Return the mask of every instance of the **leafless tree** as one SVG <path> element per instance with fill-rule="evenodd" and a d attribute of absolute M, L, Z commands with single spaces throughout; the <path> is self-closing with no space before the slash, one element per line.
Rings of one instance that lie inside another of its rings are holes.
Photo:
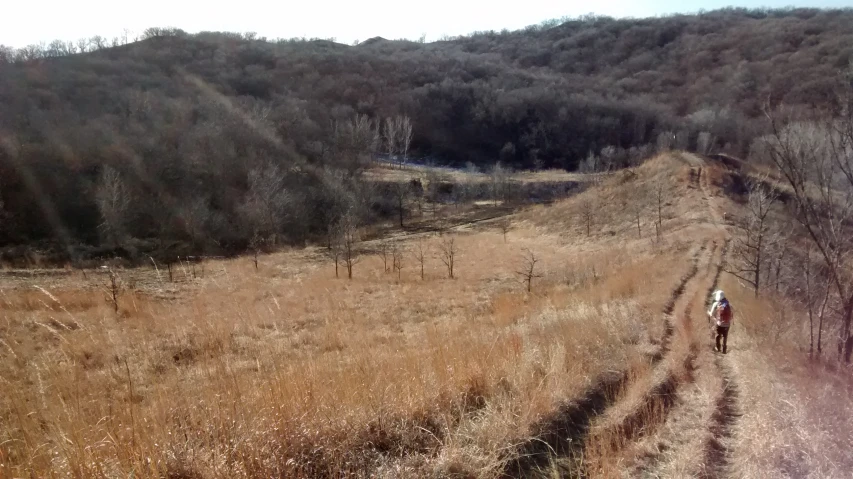
<path fill-rule="evenodd" d="M 250 241 L 249 245 L 253 252 L 253 261 L 256 272 L 259 268 L 258 261 L 262 246 L 264 242 L 263 238 L 262 238 L 256 231 Z"/>
<path fill-rule="evenodd" d="M 656 235 L 659 240 L 662 233 L 662 228 L 663 212 L 665 204 L 666 190 L 666 177 L 660 176 L 654 180 L 652 187 L 652 191 L 656 208 L 657 217 L 656 228 Z"/>
<path fill-rule="evenodd" d="M 426 259 L 428 250 L 427 246 L 423 240 L 418 240 L 415 244 L 414 248 L 413 253 L 420 266 L 420 272 L 421 280 L 424 280 L 425 275 L 424 272 Z"/>
<path fill-rule="evenodd" d="M 117 244 L 123 241 L 130 202 L 130 196 L 119 172 L 111 167 L 107 166 L 102 169 L 96 189 L 96 201 L 102 222 L 100 227 L 104 235 L 110 242 Z"/>
<path fill-rule="evenodd" d="M 409 183 L 405 182 L 397 182 L 391 185 L 391 192 L 394 199 L 396 210 L 397 208 L 400 228 L 404 227 L 404 219 L 407 207 L 408 198 L 409 198 L 411 190 Z"/>
<path fill-rule="evenodd" d="M 594 201 L 589 198 L 583 198 L 580 203 L 580 209 L 579 211 L 581 218 L 585 225 L 586 231 L 586 235 L 589 236 L 591 235 L 591 228 L 594 222 L 596 210 L 596 206 Z"/>
<path fill-rule="evenodd" d="M 354 265 L 358 263 L 360 251 L 358 249 L 358 244 L 360 240 L 360 234 L 358 220 L 355 214 L 349 213 L 341 218 L 339 229 L 341 252 L 342 259 L 347 269 L 348 279 L 352 279 L 353 269 Z"/>
<path fill-rule="evenodd" d="M 89 46 L 90 44 L 88 39 L 84 38 L 81 38 L 76 41 L 77 48 L 80 53 L 85 53 L 89 51 Z"/>
<path fill-rule="evenodd" d="M 670 131 L 664 131 L 659 133 L 657 139 L 657 148 L 658 152 L 663 152 L 671 150 L 675 141 L 675 134 Z"/>
<path fill-rule="evenodd" d="M 273 245 L 277 244 L 277 235 L 281 232 L 289 206 L 290 196 L 285 187 L 285 174 L 277 165 L 269 164 L 263 167 L 251 169 L 248 174 L 248 181 L 249 187 L 240 209 L 251 230 L 265 238 L 269 238 Z"/>
<path fill-rule="evenodd" d="M 789 122 L 783 126 L 776 115 L 768 113 L 773 133 L 764 139 L 762 149 L 776 167 L 791 189 L 797 212 L 796 217 L 805 230 L 826 268 L 826 275 L 841 303 L 841 324 L 838 337 L 838 355 L 850 363 L 853 344 L 850 325 L 853 320 L 853 276 L 848 273 L 850 255 L 853 251 L 851 227 L 853 223 L 853 89 L 848 86 L 839 96 L 838 108 L 822 122 Z"/>
<path fill-rule="evenodd" d="M 94 50 L 100 50 L 107 47 L 107 39 L 99 35 L 95 35 L 89 39 L 89 43 Z"/>
<path fill-rule="evenodd" d="M 456 258 L 458 251 L 458 247 L 455 236 L 451 235 L 446 235 L 441 240 L 439 244 L 439 251 L 442 262 L 444 263 L 447 269 L 449 278 L 454 278 L 454 270 Z"/>
<path fill-rule="evenodd" d="M 340 122 L 336 121 L 332 122 L 331 146 L 328 151 L 335 159 L 338 165 L 342 166 L 350 175 L 354 175 L 361 171 L 371 160 L 378 147 L 379 139 L 379 127 L 367 115 L 357 115 L 347 121 Z"/>
<path fill-rule="evenodd" d="M 508 232 L 512 229 L 512 221 L 508 218 L 504 218 L 498 221 L 498 226 L 503 235 L 504 242 L 507 243 L 507 236 Z"/>
<path fill-rule="evenodd" d="M 532 250 L 525 248 L 523 251 L 521 269 L 516 273 L 520 275 L 527 286 L 527 291 L 531 293 L 533 279 L 542 277 L 542 275 L 536 272 L 536 266 L 539 260 Z"/>
<path fill-rule="evenodd" d="M 716 140 L 712 134 L 706 131 L 704 131 L 698 134 L 697 141 L 697 151 L 702 154 L 705 155 L 709 154 Z"/>
<path fill-rule="evenodd" d="M 772 241 L 770 215 L 774 204 L 778 198 L 778 194 L 775 189 L 769 186 L 767 177 L 750 180 L 749 187 L 747 216 L 738 227 L 741 234 L 736 236 L 734 252 L 736 259 L 735 265 L 728 272 L 751 285 L 756 297 L 762 286 L 762 273 L 768 260 L 767 251 Z"/>
<path fill-rule="evenodd" d="M 335 267 L 335 277 L 339 279 L 339 267 L 342 255 L 343 248 L 342 241 L 342 235 L 340 229 L 340 223 L 337 222 L 331 225 L 328 225 L 328 242 L 327 255 L 334 261 Z"/>
<path fill-rule="evenodd" d="M 388 156 L 389 161 L 393 161 L 400 149 L 400 143 L 399 145 L 401 127 L 399 117 L 389 117 L 384 119 L 382 134 L 385 150 Z"/>
<path fill-rule="evenodd" d="M 115 314 L 118 314 L 119 310 L 119 299 L 123 290 L 123 285 L 121 279 L 116 271 L 111 267 L 107 267 L 108 277 L 108 282 L 105 288 L 105 294 L 107 302 L 112 306 Z"/>
<path fill-rule="evenodd" d="M 490 184 L 494 205 L 497 206 L 499 200 L 505 200 L 508 192 L 508 185 L 510 172 L 498 161 L 489 171 Z"/>
<path fill-rule="evenodd" d="M 638 234 L 638 238 L 642 238 L 641 219 L 646 209 L 646 204 L 640 194 L 627 199 L 624 204 L 625 211 L 630 212 L 633 220 L 635 222 Z"/>
<path fill-rule="evenodd" d="M 404 116 L 398 121 L 400 122 L 399 137 L 399 147 L 401 155 L 401 165 L 408 162 L 408 156 L 413 136 L 413 124 L 408 116 Z"/>
<path fill-rule="evenodd" d="M 820 258 L 815 258 L 816 254 L 813 244 L 809 249 L 804 262 L 804 276 L 806 288 L 806 303 L 809 321 L 809 354 L 811 358 L 820 357 L 823 351 L 822 345 L 824 326 L 828 303 L 832 289 L 829 282 L 821 281 L 823 275 L 821 270 L 814 264 L 820 262 Z"/>
<path fill-rule="evenodd" d="M 398 277 L 398 281 L 401 280 L 401 273 L 404 266 L 403 262 L 404 258 L 404 252 L 403 248 L 399 245 L 395 244 L 392 249 L 393 268 L 397 273 Z"/>
<path fill-rule="evenodd" d="M 211 215 L 207 198 L 199 197 L 180 205 L 177 209 L 176 217 L 180 222 L 185 232 L 194 245 L 200 244 L 205 237 L 205 227 Z"/>
<path fill-rule="evenodd" d="M 386 273 L 390 271 L 388 263 L 389 256 L 391 256 L 392 250 L 392 246 L 389 241 L 385 240 L 379 241 L 379 251 L 381 256 L 382 256 L 384 268 L 384 272 Z"/>

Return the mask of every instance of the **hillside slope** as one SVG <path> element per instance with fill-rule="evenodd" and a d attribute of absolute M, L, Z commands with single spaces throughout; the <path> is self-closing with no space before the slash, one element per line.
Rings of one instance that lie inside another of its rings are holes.
<path fill-rule="evenodd" d="M 160 477 L 250 478 L 263 477 L 481 477 L 704 477 L 847 477 L 853 461 L 849 371 L 806 359 L 801 347 L 805 317 L 797 304 L 769 290 L 758 299 L 723 270 L 734 257 L 734 222 L 745 213 L 741 198 L 724 187 L 736 171 L 707 158 L 678 153 L 661 155 L 632 170 L 597 178 L 583 193 L 547 206 L 530 207 L 503 219 L 384 239 L 395 255 L 391 266 L 377 239 L 364 246 L 352 279 L 337 278 L 336 266 L 324 247 L 310 247 L 251 258 L 217 259 L 174 269 L 174 277 L 154 268 L 111 269 L 128 287 L 113 304 L 104 301 L 103 286 L 110 276 L 102 270 L 0 271 L 0 306 L 4 314 L 0 372 L 10 387 L 0 398 L 0 470 L 13 476 Z M 709 293 L 722 286 L 738 311 L 725 355 L 712 352 L 704 310 Z M 628 191 L 643 206 L 637 230 L 635 212 L 620 205 L 619 198 Z M 531 289 L 518 277 L 531 253 L 537 260 Z M 452 279 L 441 257 L 451 243 L 457 249 Z M 583 223 L 587 203 L 603 206 L 588 230 Z M 660 218 L 654 198 L 661 189 L 667 198 Z"/>
<path fill-rule="evenodd" d="M 305 165 L 349 169 L 362 149 L 343 134 L 357 113 L 376 121 L 398 114 L 410 115 L 414 126 L 412 153 L 459 165 L 467 163 L 574 169 L 592 152 L 616 167 L 642 159 L 660 139 L 682 149 L 714 148 L 744 155 L 753 137 L 763 131 L 762 105 L 783 103 L 812 108 L 833 95 L 838 74 L 853 56 L 853 13 L 849 10 L 722 10 L 696 15 L 634 20 L 593 17 L 543 25 L 517 32 L 485 33 L 427 44 L 376 39 L 354 47 L 320 40 L 268 42 L 226 33 L 185 34 L 162 31 L 144 41 L 72 55 L 68 48 L 27 48 L 16 61 L 0 61 L 0 198 L 1 244 L 46 240 L 95 244 L 105 240 L 96 192 L 106 166 L 118 172 L 134 204 L 148 207 L 129 218 L 135 237 L 196 242 L 204 235 L 221 244 L 245 245 L 248 236 L 229 234 L 242 229 L 240 205 L 251 200 L 249 172 L 274 165 L 288 177 L 284 181 L 294 201 L 310 204 L 299 223 L 288 223 L 292 242 L 323 232 L 322 207 L 330 201 L 319 174 Z M 369 153 L 382 149 L 374 136 Z"/>

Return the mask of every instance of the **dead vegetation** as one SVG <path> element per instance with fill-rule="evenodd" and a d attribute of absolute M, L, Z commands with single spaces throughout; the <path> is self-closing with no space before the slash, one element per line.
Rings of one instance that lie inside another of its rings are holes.
<path fill-rule="evenodd" d="M 109 275 L 71 271 L 58 275 L 4 276 L 0 289 L 0 375 L 6 392 L 0 399 L 0 476 L 134 477 L 499 477 L 657 475 L 672 477 L 843 477 L 850 466 L 849 380 L 825 365 L 798 360 L 800 332 L 776 313 L 787 309 L 720 274 L 728 243 L 718 208 L 733 209 L 713 188 L 714 170 L 693 181 L 689 162 L 664 155 L 630 171 L 613 174 L 575 198 L 522 211 L 506 223 L 485 221 L 452 229 L 391 237 L 386 242 L 352 236 L 353 277 L 336 279 L 336 257 L 344 264 L 347 237 L 336 234 L 333 244 L 254 257 L 207 261 L 203 277 L 181 266 L 173 283 L 156 269 L 117 271 L 125 287 L 109 301 L 103 298 Z M 716 357 L 709 351 L 704 299 L 718 283 L 738 308 L 729 355 Z M 640 224 L 659 225 L 660 239 L 637 228 L 637 211 L 620 207 L 629 191 L 644 203 Z M 571 224 L 587 200 L 598 205 L 588 236 L 585 223 Z M 667 192 L 658 211 L 657 187 Z M 513 224 L 509 243 L 504 224 Z"/>

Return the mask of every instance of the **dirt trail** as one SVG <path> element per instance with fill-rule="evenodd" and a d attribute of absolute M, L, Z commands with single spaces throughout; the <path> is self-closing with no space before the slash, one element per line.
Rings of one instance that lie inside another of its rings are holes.
<path fill-rule="evenodd" d="M 698 348 L 693 377 L 675 392 L 674 406 L 662 425 L 655 433 L 643 438 L 627 448 L 627 466 L 621 470 L 622 476 L 647 477 L 688 477 L 721 478 L 730 476 L 731 453 L 729 446 L 733 427 L 738 418 L 738 388 L 728 363 L 728 356 L 713 352 L 711 334 L 706 333 L 710 327 L 703 310 L 696 309 L 686 320 L 695 324 L 690 348 Z M 719 229 L 725 239 L 719 259 L 714 268 L 714 276 L 704 297 L 710 299 L 710 293 L 716 289 L 723 270 L 729 243 L 728 235 L 723 228 L 721 216 L 715 204 L 707 181 L 697 181 L 709 212 L 709 218 Z"/>
<path fill-rule="evenodd" d="M 556 473 L 561 477 L 574 477 L 583 476 L 583 445 L 591 424 L 599 415 L 608 410 L 626 387 L 630 379 L 629 371 L 605 373 L 584 394 L 560 407 L 555 413 L 545 418 L 535 427 L 537 434 L 518 447 L 519 456 L 508 462 L 504 470 L 504 477 L 534 477 L 551 476 Z M 668 354 L 674 329 L 671 317 L 674 310 L 679 310 L 682 306 L 684 294 L 692 285 L 698 272 L 700 259 L 707 250 L 707 245 L 703 245 L 693 251 L 690 267 L 673 289 L 669 299 L 664 305 L 662 310 L 666 323 L 659 349 L 649 359 L 650 366 L 656 365 Z"/>
<path fill-rule="evenodd" d="M 648 438 L 655 437 L 663 424 L 670 422 L 671 412 L 679 406 L 679 399 L 685 384 L 695 383 L 698 358 L 703 352 L 697 341 L 690 340 L 695 336 L 690 318 L 695 306 L 714 279 L 715 269 L 702 268 L 703 274 L 693 278 L 685 287 L 669 318 L 673 326 L 673 343 L 668 349 L 664 358 L 649 372 L 632 379 L 613 406 L 594 423 L 586 443 L 585 456 L 589 457 L 584 475 L 591 477 L 609 477 L 626 473 L 625 464 L 631 464 L 634 471 L 648 470 L 642 463 L 633 465 L 631 459 L 637 455 Z M 714 243 L 705 256 L 705 261 L 709 264 L 717 263 L 722 254 L 718 245 Z"/>

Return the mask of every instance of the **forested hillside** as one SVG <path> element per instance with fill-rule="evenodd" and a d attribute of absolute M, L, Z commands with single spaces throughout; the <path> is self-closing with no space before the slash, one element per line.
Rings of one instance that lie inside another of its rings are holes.
<path fill-rule="evenodd" d="M 670 147 L 747 155 L 752 139 L 766 131 L 763 110 L 784 104 L 810 110 L 827 105 L 853 56 L 853 10 L 727 10 L 686 16 L 632 20 L 591 17 L 546 23 L 517 32 L 486 32 L 430 43 L 374 39 L 352 46 L 321 40 L 270 41 L 243 34 L 215 33 L 186 34 L 175 29 L 151 29 L 140 41 L 108 43 L 101 38 L 0 52 L 0 246 L 41 241 L 64 245 L 126 245 L 142 240 L 186 243 L 189 250 L 233 250 L 243 248 L 261 231 L 295 243 L 325 234 L 334 216 L 357 208 L 361 217 L 384 215 L 381 202 L 359 179 L 358 171 L 378 152 L 384 151 L 380 121 L 403 114 L 414 124 L 411 152 L 443 163 L 575 169 L 579 166 L 618 166 L 639 160 L 653 148 Z M 592 154 L 604 161 L 584 161 Z"/>

